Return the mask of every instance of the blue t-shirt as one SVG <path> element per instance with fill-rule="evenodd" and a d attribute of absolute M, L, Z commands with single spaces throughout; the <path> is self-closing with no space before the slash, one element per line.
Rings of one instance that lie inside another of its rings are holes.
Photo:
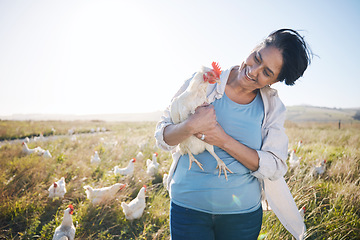
<path fill-rule="evenodd" d="M 221 148 L 214 146 L 215 152 L 233 173 L 228 173 L 228 182 L 223 174 L 218 178 L 217 162 L 208 151 L 193 156 L 203 165 L 204 171 L 199 168 L 196 163 L 192 163 L 192 167 L 189 171 L 189 158 L 187 154 L 181 156 L 170 184 L 171 184 L 171 197 L 173 202 L 180 206 L 200 211 L 215 214 L 230 214 L 245 213 L 255 211 L 260 205 L 261 191 L 260 184 L 257 178 L 251 175 L 251 171 Z M 221 99 L 216 99 L 213 103 L 216 112 L 217 120 L 227 134 L 252 149 L 259 150 L 262 144 L 261 129 L 265 109 L 259 92 L 251 103 L 245 105 L 236 103 L 231 100 L 224 94 Z"/>

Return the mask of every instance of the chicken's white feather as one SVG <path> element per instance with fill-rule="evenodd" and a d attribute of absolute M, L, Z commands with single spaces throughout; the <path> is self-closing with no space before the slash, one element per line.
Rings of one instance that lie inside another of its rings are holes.
<path fill-rule="evenodd" d="M 195 113 L 196 108 L 200 106 L 205 103 L 209 103 L 206 93 L 209 82 L 204 80 L 204 74 L 212 70 L 212 69 L 202 66 L 200 70 L 194 75 L 185 91 L 173 99 L 170 106 L 170 114 L 172 121 L 176 124 L 185 121 L 190 115 Z M 179 144 L 180 152 L 182 155 L 189 154 L 189 170 L 191 167 L 192 162 L 194 162 L 202 169 L 202 164 L 196 160 L 193 154 L 197 155 L 198 154 L 206 150 L 215 158 L 218 164 L 219 172 L 219 176 L 223 170 L 224 174 L 227 179 L 227 171 L 232 172 L 216 154 L 215 154 L 213 145 L 211 145 L 199 139 L 194 136 L 191 136 Z"/>

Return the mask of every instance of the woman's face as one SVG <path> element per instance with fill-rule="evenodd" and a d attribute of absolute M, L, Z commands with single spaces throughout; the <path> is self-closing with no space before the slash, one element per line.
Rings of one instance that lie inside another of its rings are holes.
<path fill-rule="evenodd" d="M 277 48 L 273 46 L 267 46 L 269 47 L 262 46 L 262 47 L 255 49 L 242 64 L 239 71 L 240 71 L 238 80 L 242 87 L 252 90 L 259 89 L 267 85 L 270 85 L 276 82 L 282 68 L 283 63 L 283 59 L 281 51 Z"/>

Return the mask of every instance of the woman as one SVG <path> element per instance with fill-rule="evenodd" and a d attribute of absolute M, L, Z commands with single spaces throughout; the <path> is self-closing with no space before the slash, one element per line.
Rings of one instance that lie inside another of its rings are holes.
<path fill-rule="evenodd" d="M 285 107 L 274 90 L 270 86 L 279 81 L 292 86 L 298 78 L 302 76 L 310 61 L 310 53 L 304 40 L 296 31 L 289 29 L 281 29 L 272 33 L 254 49 L 243 63 L 222 72 L 220 84 L 210 85 L 207 90 L 210 105 L 203 105 L 183 123 L 172 124 L 168 108 L 157 126 L 155 136 L 159 147 L 173 153 L 173 160 L 168 179 L 168 185 L 171 199 L 170 218 L 170 228 L 172 239 L 217 239 L 257 239 L 261 228 L 262 218 L 261 198 L 264 194 L 272 209 L 284 225 L 297 239 L 301 239 L 305 231 L 305 227 L 283 177 L 287 170 L 286 161 L 287 157 L 288 141 L 283 125 L 285 120 Z M 217 176 L 216 161 L 207 151 L 197 155 L 196 159 L 202 164 L 204 171 L 194 164 L 190 171 L 188 155 L 181 156 L 176 145 L 192 135 L 214 146 L 216 153 L 233 173 L 228 174 L 228 180 Z M 175 96 L 182 93 L 189 84 L 189 78 Z"/>

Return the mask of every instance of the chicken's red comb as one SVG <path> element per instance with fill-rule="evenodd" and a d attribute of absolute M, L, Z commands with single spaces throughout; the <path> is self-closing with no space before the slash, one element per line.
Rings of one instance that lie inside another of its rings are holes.
<path fill-rule="evenodd" d="M 222 71 L 221 70 L 220 65 L 219 67 L 218 63 L 214 62 L 212 62 L 212 66 L 216 75 L 219 77 Z"/>
<path fill-rule="evenodd" d="M 143 185 L 144 189 L 145 187 L 145 193 L 147 188 L 146 185 Z"/>
<path fill-rule="evenodd" d="M 74 211 L 74 208 L 72 204 L 70 204 L 69 203 L 68 208 L 70 208 L 70 210 L 69 214 L 71 214 L 72 215 Z"/>
<path fill-rule="evenodd" d="M 133 158 L 131 159 L 133 163 L 134 162 L 136 161 L 136 158 Z"/>
<path fill-rule="evenodd" d="M 153 153 L 157 156 L 158 156 L 158 153 L 157 152 Z"/>

